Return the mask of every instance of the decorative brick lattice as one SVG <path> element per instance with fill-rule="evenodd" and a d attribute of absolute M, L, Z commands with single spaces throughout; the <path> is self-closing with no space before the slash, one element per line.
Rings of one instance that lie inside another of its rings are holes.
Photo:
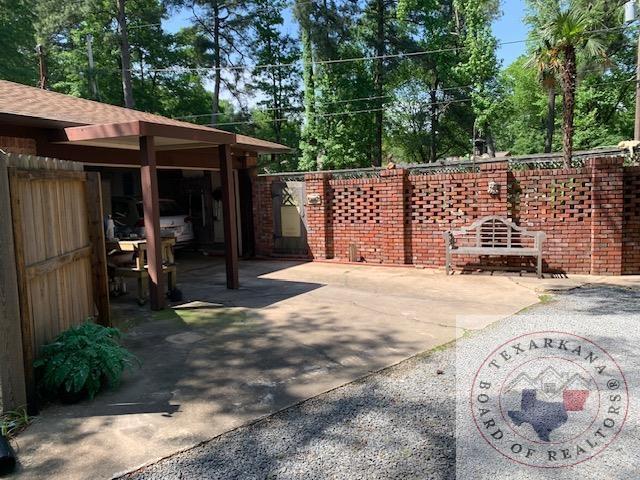
<path fill-rule="evenodd" d="M 337 180 L 330 182 L 333 189 L 331 211 L 334 224 L 380 224 L 381 220 L 381 205 L 377 186 L 380 182 L 379 179 L 368 179 L 364 180 Z"/>

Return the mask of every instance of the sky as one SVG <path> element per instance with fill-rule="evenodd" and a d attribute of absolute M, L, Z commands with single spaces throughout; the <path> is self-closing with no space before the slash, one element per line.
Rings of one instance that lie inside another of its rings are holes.
<path fill-rule="evenodd" d="M 523 21 L 525 10 L 524 0 L 501 0 L 501 4 L 502 16 L 493 24 L 493 31 L 499 42 L 507 42 L 524 39 L 527 34 L 527 28 Z M 508 45 L 501 45 L 498 50 L 498 58 L 502 60 L 502 66 L 505 67 L 512 63 L 520 54 L 524 53 L 525 43 L 517 43 Z M 174 32 L 184 26 L 188 25 L 191 13 L 187 10 L 172 13 L 170 18 L 163 22 L 163 27 L 170 32 Z M 293 21 L 290 12 L 285 12 L 285 30 L 290 34 L 296 34 L 298 28 Z"/>

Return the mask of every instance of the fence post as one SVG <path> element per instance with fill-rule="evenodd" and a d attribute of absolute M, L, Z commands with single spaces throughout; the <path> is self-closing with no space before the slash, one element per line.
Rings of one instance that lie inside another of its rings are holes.
<path fill-rule="evenodd" d="M 105 238 L 104 234 L 101 186 L 100 174 L 97 172 L 86 172 L 85 194 L 87 206 L 88 226 L 89 239 L 92 246 L 91 266 L 92 268 L 93 292 L 94 302 L 97 308 L 98 314 L 98 324 L 105 326 L 111 326 L 110 316 L 109 293 L 106 258 Z"/>
<path fill-rule="evenodd" d="M 274 224 L 273 217 L 272 184 L 274 180 L 273 176 L 260 177 L 256 176 L 252 182 L 254 235 L 255 243 L 255 254 L 259 256 L 269 256 L 273 254 L 274 246 Z"/>
<path fill-rule="evenodd" d="M 21 332 L 21 318 L 15 259 L 11 205 L 7 164 L 7 158 L 0 152 L 0 411 L 7 411 L 26 405 L 26 391 Z"/>
<path fill-rule="evenodd" d="M 304 178 L 306 186 L 306 210 L 308 229 L 307 235 L 310 255 L 313 259 L 324 259 L 333 258 L 331 219 L 331 192 L 329 181 L 331 178 L 331 173 L 322 173 L 306 174 Z"/>
<path fill-rule="evenodd" d="M 591 159 L 588 164 L 591 169 L 591 198 L 592 202 L 591 223 L 591 263 L 590 274 L 595 275 L 622 275 L 622 233 L 624 217 L 624 182 L 623 157 L 604 157 Z"/>

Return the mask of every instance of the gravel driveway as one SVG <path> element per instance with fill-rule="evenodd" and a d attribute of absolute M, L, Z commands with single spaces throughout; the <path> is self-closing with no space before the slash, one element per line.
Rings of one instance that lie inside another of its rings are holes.
<path fill-rule="evenodd" d="M 225 434 L 199 446 L 132 473 L 126 478 L 145 479 L 401 479 L 456 479 L 456 442 L 475 448 L 458 467 L 458 479 L 601 479 L 637 479 L 640 465 L 637 453 L 640 449 L 636 398 L 640 360 L 637 346 L 640 339 L 640 292 L 616 287 L 590 286 L 555 295 L 551 301 L 533 307 L 457 342 L 457 346 L 414 357 L 398 365 L 321 395 L 251 425 Z M 458 409 L 458 424 L 456 429 L 456 398 L 468 396 L 469 387 L 460 382 L 477 369 L 486 355 L 503 341 L 521 333 L 546 329 L 562 330 L 591 338 L 610 352 L 626 375 L 631 401 L 628 418 L 621 434 L 602 454 L 575 467 L 543 469 L 523 466 L 496 453 L 480 436 L 477 430 Z M 455 361 L 464 372 L 456 382 Z"/>

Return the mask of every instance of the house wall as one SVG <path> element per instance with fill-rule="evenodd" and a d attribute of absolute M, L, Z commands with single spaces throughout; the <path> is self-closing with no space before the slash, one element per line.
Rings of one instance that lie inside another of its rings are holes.
<path fill-rule="evenodd" d="M 413 174 L 401 169 L 381 171 L 378 178 L 334 179 L 331 172 L 305 175 L 307 196 L 318 195 L 322 201 L 306 205 L 308 245 L 312 259 L 348 261 L 350 246 L 355 245 L 359 261 L 394 265 L 409 264 L 439 267 L 444 266 L 444 231 L 470 224 L 477 218 L 489 215 L 508 217 L 527 229 L 546 232 L 543 254 L 545 271 L 603 274 L 640 273 L 640 167 L 623 168 L 623 157 L 590 159 L 584 168 L 558 169 L 510 170 L 507 162 L 484 163 L 477 173 Z M 258 177 L 254 190 L 254 218 L 258 255 L 271 255 L 273 247 L 273 217 L 271 197 L 271 183 L 278 180 L 277 176 Z M 482 259 L 457 257 L 453 259 L 461 265 L 488 264 L 506 264 L 512 267 L 533 267 L 534 258 L 518 257 Z M 490 181 L 499 184 L 498 194 L 487 193 Z"/>
<path fill-rule="evenodd" d="M 37 154 L 36 141 L 32 138 L 25 138 L 10 136 L 0 136 L 0 149 L 8 153 L 36 155 Z"/>

